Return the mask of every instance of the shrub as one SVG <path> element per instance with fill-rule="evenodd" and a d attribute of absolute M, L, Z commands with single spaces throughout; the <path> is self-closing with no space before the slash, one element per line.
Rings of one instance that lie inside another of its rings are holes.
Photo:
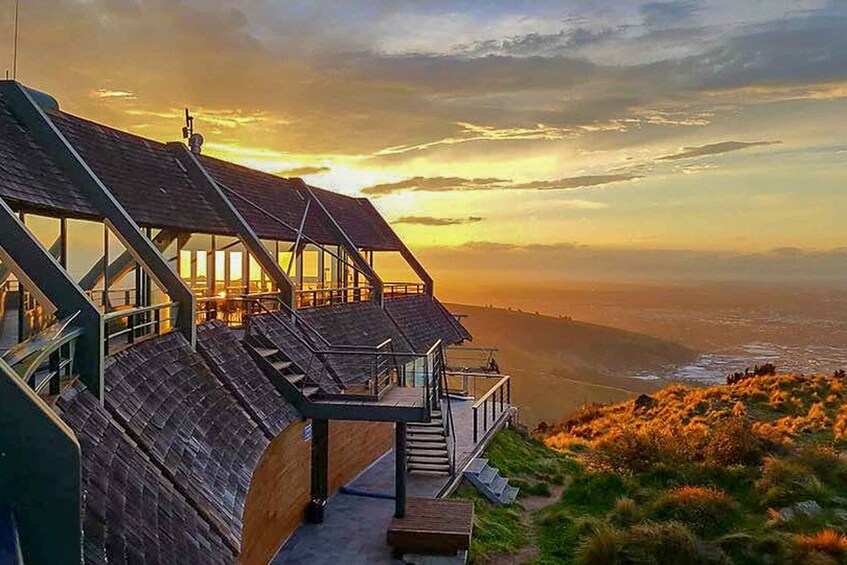
<path fill-rule="evenodd" d="M 841 559 L 847 556 L 847 536 L 839 533 L 831 529 L 826 529 L 811 535 L 798 535 L 793 538 L 799 555 L 806 555 L 812 552 L 817 552 L 826 554 L 836 558 Z"/>
<path fill-rule="evenodd" d="M 660 520 L 670 520 L 684 523 L 702 535 L 714 535 L 725 531 L 736 521 L 738 512 L 738 505 L 722 491 L 713 488 L 700 486 L 684 486 L 667 491 L 653 504 L 653 515 Z"/>
<path fill-rule="evenodd" d="M 624 542 L 623 535 L 620 531 L 610 528 L 598 527 L 600 528 L 594 528 L 578 547 L 576 553 L 576 563 L 583 565 L 606 565 L 617 563 Z"/>
<path fill-rule="evenodd" d="M 827 483 L 837 486 L 847 485 L 847 464 L 839 456 L 837 451 L 831 448 L 819 446 L 805 446 L 797 451 L 793 458 L 799 463 L 807 467 L 818 477 Z"/>
<path fill-rule="evenodd" d="M 626 497 L 621 497 L 616 500 L 613 508 L 608 517 L 609 521 L 619 526 L 627 527 L 636 524 L 642 520 L 643 514 L 637 502 L 630 498 Z"/>
<path fill-rule="evenodd" d="M 563 502 L 579 508 L 587 513 L 594 514 L 608 511 L 619 497 L 625 494 L 628 488 L 624 478 L 619 475 L 611 473 L 596 473 L 592 472 L 577 477 L 573 482 L 564 492 L 562 498 Z"/>
<path fill-rule="evenodd" d="M 776 458 L 772 457 L 765 460 L 761 477 L 755 484 L 762 497 L 762 502 L 766 505 L 782 505 L 809 499 L 825 504 L 832 497 L 832 492 L 821 480 L 807 463 L 810 462 L 814 465 L 822 464 L 824 459 L 816 460 L 817 456 L 807 455 L 806 458 L 791 457 L 785 458 Z M 832 473 L 840 472 L 833 469 Z"/>
<path fill-rule="evenodd" d="M 703 455 L 706 462 L 715 466 L 742 465 L 757 465 L 761 461 L 763 454 L 762 440 L 754 433 L 748 421 L 743 417 L 735 416 L 716 426 L 707 436 L 707 442 L 703 450 Z"/>
<path fill-rule="evenodd" d="M 623 563 L 661 565 L 677 565 L 684 564 L 699 565 L 729 562 L 726 556 L 719 548 L 711 547 L 703 543 L 683 524 L 671 522 L 666 523 L 644 524 L 635 526 L 626 532 L 622 540 L 621 556 Z"/>

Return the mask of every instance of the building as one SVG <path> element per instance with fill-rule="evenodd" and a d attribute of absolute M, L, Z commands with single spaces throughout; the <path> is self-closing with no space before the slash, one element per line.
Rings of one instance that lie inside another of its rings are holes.
<path fill-rule="evenodd" d="M 405 520 L 409 472 L 453 480 L 487 431 L 502 423 L 508 411 L 508 378 L 499 378 L 468 406 L 474 436 L 460 456 L 448 389 L 447 349 L 472 339 L 466 329 L 435 297 L 433 280 L 371 203 L 208 157 L 179 143 L 162 144 L 63 113 L 55 100 L 10 80 L 0 82 L 0 450 L 0 531 L 14 531 L 24 563 L 222 562 L 267 563 L 304 520 L 320 522 L 330 495 L 390 450 L 395 452 L 394 516 Z M 411 280 L 385 282 L 379 268 L 383 257 L 404 261 Z"/>

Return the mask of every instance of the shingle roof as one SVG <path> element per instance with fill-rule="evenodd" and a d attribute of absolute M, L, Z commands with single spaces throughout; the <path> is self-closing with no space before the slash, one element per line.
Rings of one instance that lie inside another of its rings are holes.
<path fill-rule="evenodd" d="M 191 349 L 183 336 L 175 332 L 136 345 L 115 355 L 105 373 L 106 405 L 115 418 L 143 445 L 159 466 L 177 482 L 194 504 L 204 507 L 227 530 L 231 539 L 240 540 L 244 507 L 253 472 L 269 442 L 254 422 L 211 372 L 198 354 Z"/>
<path fill-rule="evenodd" d="M 197 327 L 197 347 L 214 373 L 228 388 L 231 393 L 242 400 L 242 406 L 263 425 L 273 438 L 282 432 L 290 423 L 299 417 L 295 409 L 280 394 L 260 370 L 242 344 L 222 321 L 216 320 L 202 324 Z"/>
<path fill-rule="evenodd" d="M 242 197 L 230 196 L 230 200 L 259 236 L 263 238 L 293 241 L 296 237 L 309 196 L 298 186 L 286 179 L 206 156 L 202 156 L 202 163 L 217 182 Z M 326 217 L 313 205 L 309 212 L 304 230 L 305 235 L 322 244 L 336 245 L 341 242 L 328 227 Z M 283 221 L 289 228 L 260 211 L 264 210 Z"/>
<path fill-rule="evenodd" d="M 365 198 L 354 198 L 326 190 L 313 187 L 314 194 L 324 205 L 357 247 L 375 250 L 399 250 L 401 245 L 397 236 L 386 224 Z"/>
<path fill-rule="evenodd" d="M 57 412 L 76 433 L 82 449 L 83 531 L 83 547 L 85 562 L 96 564 L 117 563 L 193 563 L 200 564 L 233 563 L 236 557 L 219 536 L 173 485 L 125 434 L 91 393 L 77 385 L 67 391 L 56 403 Z"/>
<path fill-rule="evenodd" d="M 53 122 L 80 154 L 90 167 L 137 223 L 144 226 L 178 229 L 209 233 L 230 234 L 235 233 L 217 213 L 202 191 L 193 185 L 184 171 L 164 144 L 111 128 L 61 112 L 53 112 L 50 116 Z"/>
<path fill-rule="evenodd" d="M 395 352 L 411 352 L 411 347 L 399 329 L 380 306 L 372 302 L 360 302 L 300 310 L 299 315 L 321 334 L 334 346 L 354 345 L 359 346 L 376 346 L 391 337 Z M 338 354 L 329 356 L 329 361 L 342 381 L 348 385 L 361 384 L 371 377 L 373 357 L 364 356 L 342 355 Z M 400 362 L 411 361 L 404 358 Z"/>
<path fill-rule="evenodd" d="M 425 294 L 385 299 L 385 308 L 418 353 L 425 353 L 439 338 L 446 344 L 456 344 L 466 339 L 470 339 L 470 335 L 449 313 L 435 298 Z"/>
<path fill-rule="evenodd" d="M 0 94 L 0 196 L 12 203 L 24 204 L 27 208 L 36 208 L 55 213 L 67 212 L 86 217 L 94 218 L 101 217 L 80 191 L 29 136 L 8 109 L 4 97 Z"/>

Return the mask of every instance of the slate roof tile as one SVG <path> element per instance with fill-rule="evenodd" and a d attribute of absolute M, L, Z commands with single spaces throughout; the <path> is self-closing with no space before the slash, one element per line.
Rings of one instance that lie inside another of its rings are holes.
<path fill-rule="evenodd" d="M 435 298 L 425 294 L 385 299 L 385 308 L 413 346 L 416 352 L 425 353 L 439 338 L 446 344 L 454 345 L 466 339 L 470 339 L 470 335 Z"/>
<path fill-rule="evenodd" d="M 83 550 L 86 563 L 95 564 L 118 563 L 191 563 L 201 564 L 234 563 L 235 556 L 222 539 L 171 483 L 126 435 L 92 394 L 79 385 L 75 385 L 74 394 L 66 394 L 57 401 L 57 412 L 76 433 L 82 450 L 83 528 Z"/>
<path fill-rule="evenodd" d="M 145 226 L 172 228 L 210 233 L 233 234 L 232 230 L 217 213 L 202 190 L 193 185 L 184 171 L 164 144 L 60 112 L 54 112 L 49 115 L 56 126 L 77 150 L 94 172 L 138 224 Z"/>
<path fill-rule="evenodd" d="M 227 531 L 231 539 L 240 540 L 242 514 L 252 474 L 268 444 L 268 440 L 251 418 L 218 380 L 196 352 L 192 351 L 181 334 L 175 332 L 136 345 L 115 355 L 113 364 L 105 371 L 106 405 L 145 447 L 156 461 L 170 472 L 193 503 L 205 507 Z M 121 402 L 111 393 L 114 384 L 128 382 L 128 399 Z M 125 408 L 129 405 L 138 405 L 142 408 L 133 414 Z"/>
<path fill-rule="evenodd" d="M 24 204 L 28 207 L 42 209 L 47 212 L 60 213 L 64 211 L 92 218 L 101 217 L 84 195 L 41 149 L 12 115 L 7 107 L 4 97 L 0 94 L 0 196 L 11 202 Z"/>

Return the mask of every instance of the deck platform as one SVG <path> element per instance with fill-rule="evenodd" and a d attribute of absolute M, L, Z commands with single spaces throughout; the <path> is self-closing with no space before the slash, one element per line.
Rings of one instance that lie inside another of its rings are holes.
<path fill-rule="evenodd" d="M 387 532 L 387 542 L 397 553 L 419 553 L 452 555 L 470 548 L 473 527 L 474 507 L 472 502 L 467 500 L 420 498 L 408 498 L 406 508 L 405 518 L 392 518 Z"/>
<path fill-rule="evenodd" d="M 302 407 L 301 411 L 304 417 L 337 419 L 403 422 L 416 422 L 428 420 L 428 412 L 425 405 L 424 392 L 422 388 L 415 388 L 393 387 L 377 400 L 372 400 L 353 395 L 347 400 L 340 395 L 329 398 L 316 398 L 310 405 Z"/>

